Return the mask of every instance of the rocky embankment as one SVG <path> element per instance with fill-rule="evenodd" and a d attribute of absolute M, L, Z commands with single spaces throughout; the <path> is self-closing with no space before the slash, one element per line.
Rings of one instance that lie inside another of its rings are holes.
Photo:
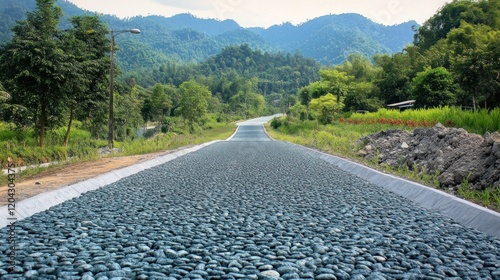
<path fill-rule="evenodd" d="M 483 190 L 488 187 L 500 188 L 500 132 L 487 133 L 483 136 L 467 132 L 463 129 L 449 128 L 439 124 L 431 128 L 419 128 L 409 132 L 401 130 L 394 130 L 384 131 L 364 137 L 358 141 L 362 149 L 358 151 L 358 155 L 370 160 L 375 160 L 378 156 L 378 163 L 396 168 L 407 166 L 411 169 L 418 168 L 419 172 L 425 172 L 429 174 L 435 174 L 439 172 L 438 180 L 441 189 L 454 193 L 465 179 L 476 189 Z"/>

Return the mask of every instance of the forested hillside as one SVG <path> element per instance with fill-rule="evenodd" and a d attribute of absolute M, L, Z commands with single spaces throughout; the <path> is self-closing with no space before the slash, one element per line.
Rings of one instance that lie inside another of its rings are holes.
<path fill-rule="evenodd" d="M 237 80 L 236 76 L 247 79 L 258 78 L 258 92 L 266 96 L 272 93 L 289 94 L 295 94 L 297 89 L 319 79 L 319 70 L 321 65 L 313 59 L 307 58 L 298 53 L 293 54 L 279 52 L 275 53 L 264 52 L 257 49 L 252 49 L 247 43 L 240 46 L 230 46 L 223 49 L 221 53 L 217 54 L 198 64 L 181 64 L 173 62 L 166 63 L 157 68 L 152 69 L 139 69 L 125 73 L 125 80 L 133 79 L 139 84 L 147 87 L 159 83 L 172 84 L 178 86 L 184 81 L 194 77 L 211 77 L 212 80 L 225 81 Z M 214 92 L 221 92 L 223 97 L 230 97 L 226 90 L 221 89 Z"/>
<path fill-rule="evenodd" d="M 224 47 L 247 44 L 252 48 L 267 52 L 301 53 L 306 57 L 313 58 L 325 65 L 341 64 L 351 53 L 361 53 L 370 58 L 377 53 L 395 53 L 412 41 L 413 33 L 412 26 L 418 27 L 416 21 L 393 26 L 384 26 L 373 22 L 357 14 L 329 15 L 317 18 L 296 26 L 290 24 L 276 25 L 267 29 L 257 28 L 243 28 L 231 20 L 219 21 L 211 19 L 200 19 L 188 14 L 183 14 L 167 18 L 158 16 L 136 17 L 124 20 L 108 15 L 101 15 L 101 19 L 111 28 L 115 30 L 137 28 L 141 30 L 141 36 L 120 36 L 117 42 L 121 48 L 116 57 L 124 73 L 133 69 L 157 67 L 169 61 L 185 63 L 201 62 L 214 55 L 219 54 Z M 12 34 L 9 30 L 15 24 L 15 20 L 23 19 L 25 12 L 33 10 L 35 6 L 35 0 L 3 0 L 0 4 L 0 42 L 5 42 Z M 61 28 L 69 27 L 66 17 L 88 13 L 65 0 L 57 0 L 56 4 L 62 8 L 64 15 L 61 21 Z"/>
<path fill-rule="evenodd" d="M 280 49 L 292 53 L 299 50 L 307 57 L 313 57 L 325 65 L 342 63 L 351 53 L 361 53 L 368 57 L 372 57 L 376 54 L 398 52 L 409 43 L 412 41 L 413 35 L 412 28 L 417 28 L 418 24 L 414 21 L 392 26 L 385 26 L 374 23 L 362 16 L 357 14 L 343 14 L 341 15 L 329 15 L 316 18 L 297 26 L 287 23 L 273 26 L 267 29 L 257 28 L 251 29 L 256 33 L 261 35 L 264 39 Z"/>

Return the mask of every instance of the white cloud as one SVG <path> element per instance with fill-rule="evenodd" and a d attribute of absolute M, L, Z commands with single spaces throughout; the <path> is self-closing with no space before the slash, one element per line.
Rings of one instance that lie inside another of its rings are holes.
<path fill-rule="evenodd" d="M 446 0 L 422 0 L 418 1 L 412 0 L 104 0 L 69 0 L 80 7 L 97 12 L 116 15 L 120 17 L 131 17 L 137 15 L 157 15 L 170 16 L 181 13 L 190 13 L 202 18 L 233 19 L 246 28 L 257 26 L 264 27 L 285 22 L 290 22 L 298 24 L 322 15 L 346 13 L 358 13 L 379 23 L 390 25 L 412 20 L 422 23 L 432 16 L 437 10 L 445 4 Z"/>
<path fill-rule="evenodd" d="M 179 0 L 152 0 L 152 2 L 155 2 L 163 6 L 165 6 L 175 8 L 198 11 L 199 10 L 206 10 L 210 9 L 211 5 L 209 1 L 189 0 L 177 1 Z"/>

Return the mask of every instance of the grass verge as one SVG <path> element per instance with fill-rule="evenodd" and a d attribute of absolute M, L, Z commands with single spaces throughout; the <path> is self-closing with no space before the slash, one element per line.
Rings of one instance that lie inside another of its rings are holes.
<path fill-rule="evenodd" d="M 472 202 L 478 204 L 485 206 L 495 211 L 500 212 L 500 188 L 488 188 L 483 191 L 480 191 L 476 189 L 471 188 L 471 184 L 469 182 L 467 177 L 459 187 L 457 191 L 457 195 L 462 198 Z"/>
<path fill-rule="evenodd" d="M 123 151 L 121 155 L 126 156 L 151 153 L 175 149 L 183 146 L 196 145 L 216 140 L 223 140 L 228 138 L 234 133 L 236 126 L 232 124 L 226 124 L 208 129 L 206 129 L 194 134 L 179 134 L 172 132 L 157 135 L 148 139 L 140 138 L 132 141 L 118 142 L 115 144 L 115 148 L 119 148 Z"/>

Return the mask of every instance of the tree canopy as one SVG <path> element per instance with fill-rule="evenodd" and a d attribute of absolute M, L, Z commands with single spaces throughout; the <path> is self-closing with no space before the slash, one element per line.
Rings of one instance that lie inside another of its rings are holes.
<path fill-rule="evenodd" d="M 37 6 L 36 11 L 27 13 L 27 19 L 18 23 L 13 29 L 14 35 L 11 41 L 0 48 L 0 74 L 11 92 L 13 102 L 29 109 L 29 113 L 33 115 L 33 120 L 39 139 L 39 145 L 43 148 L 46 127 L 50 127 L 60 122 L 64 104 L 64 93 L 67 88 L 67 77 L 72 72 L 73 68 L 61 44 L 60 33 L 57 26 L 62 13 L 59 7 L 54 6 L 54 0 L 36 0 Z"/>
<path fill-rule="evenodd" d="M 211 92 L 209 91 L 208 87 L 202 85 L 198 83 L 194 80 L 190 80 L 181 84 L 179 88 L 181 97 L 179 101 L 179 107 L 177 111 L 184 119 L 186 119 L 191 126 L 192 127 L 194 123 L 199 121 L 208 111 L 208 100 L 211 96 Z"/>

